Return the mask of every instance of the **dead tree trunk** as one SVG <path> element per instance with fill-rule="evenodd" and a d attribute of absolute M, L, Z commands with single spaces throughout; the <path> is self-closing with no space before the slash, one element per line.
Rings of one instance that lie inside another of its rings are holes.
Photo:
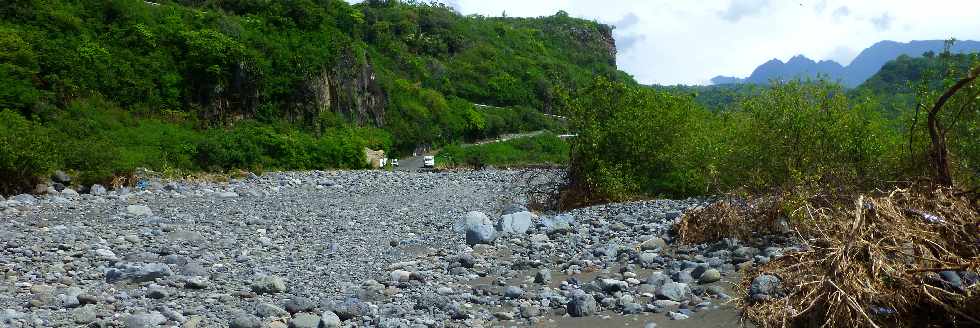
<path fill-rule="evenodd" d="M 931 163 L 935 171 L 935 182 L 940 185 L 945 186 L 952 186 L 953 182 L 950 170 L 949 155 L 946 143 L 946 132 L 939 119 L 939 114 L 944 106 L 957 92 L 977 79 L 980 74 L 980 65 L 971 70 L 967 76 L 960 80 L 945 92 L 936 102 L 928 114 L 927 121 L 931 143 L 929 153 Z"/>

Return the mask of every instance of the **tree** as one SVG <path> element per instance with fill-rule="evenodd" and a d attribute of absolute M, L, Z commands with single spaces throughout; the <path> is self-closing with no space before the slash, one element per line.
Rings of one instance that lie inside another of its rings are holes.
<path fill-rule="evenodd" d="M 950 162 L 946 139 L 947 130 L 942 124 L 939 119 L 939 115 L 945 105 L 960 91 L 965 88 L 971 90 L 970 95 L 962 106 L 965 108 L 975 102 L 980 92 L 972 83 L 980 76 L 980 64 L 969 71 L 966 77 L 961 79 L 940 96 L 928 113 L 927 121 L 931 143 L 929 152 L 930 156 L 930 160 L 934 170 L 935 178 L 936 183 L 943 186 L 953 186 L 953 181 L 950 169 Z"/>

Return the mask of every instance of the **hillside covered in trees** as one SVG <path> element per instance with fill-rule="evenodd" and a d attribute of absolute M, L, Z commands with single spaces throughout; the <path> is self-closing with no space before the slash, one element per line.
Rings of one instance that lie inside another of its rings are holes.
<path fill-rule="evenodd" d="M 549 128 L 553 123 L 539 112 L 554 112 L 557 95 L 590 82 L 596 76 L 632 83 L 632 79 L 615 68 L 616 47 L 609 26 L 569 17 L 563 12 L 543 18 L 498 18 L 462 16 L 445 5 L 374 0 L 352 5 L 340 0 L 234 1 L 186 0 L 147 2 L 139 0 L 11 0 L 0 4 L 0 108 L 3 112 L 0 174 L 12 181 L 56 168 L 68 168 L 93 181 L 140 166 L 156 169 L 296 169 L 360 166 L 360 150 L 366 146 L 404 153 L 419 145 L 443 144 L 492 136 L 501 133 Z"/>

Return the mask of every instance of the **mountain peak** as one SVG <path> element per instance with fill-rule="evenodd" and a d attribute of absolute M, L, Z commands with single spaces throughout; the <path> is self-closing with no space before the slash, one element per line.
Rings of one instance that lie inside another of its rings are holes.
<path fill-rule="evenodd" d="M 750 76 L 744 79 L 719 76 L 711 81 L 716 84 L 741 83 L 766 84 L 773 80 L 782 80 L 798 78 L 809 78 L 824 77 L 839 81 L 846 87 L 856 87 L 880 70 L 885 63 L 902 55 L 919 56 L 928 51 L 941 52 L 945 45 L 945 40 L 918 40 L 905 43 L 888 40 L 882 40 L 865 49 L 846 67 L 832 60 L 821 60 L 817 62 L 803 55 L 797 55 L 784 62 L 778 59 L 772 59 L 757 67 Z M 957 41 L 950 50 L 954 52 L 975 52 L 980 51 L 980 42 L 974 41 Z"/>

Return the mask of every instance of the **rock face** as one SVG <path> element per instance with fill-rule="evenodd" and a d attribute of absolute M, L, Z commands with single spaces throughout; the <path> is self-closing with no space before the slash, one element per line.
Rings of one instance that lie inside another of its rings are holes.
<path fill-rule="evenodd" d="M 473 211 L 466 213 L 463 218 L 464 231 L 467 244 L 472 246 L 478 244 L 492 244 L 497 236 L 496 231 L 491 220 L 482 212 Z"/>

